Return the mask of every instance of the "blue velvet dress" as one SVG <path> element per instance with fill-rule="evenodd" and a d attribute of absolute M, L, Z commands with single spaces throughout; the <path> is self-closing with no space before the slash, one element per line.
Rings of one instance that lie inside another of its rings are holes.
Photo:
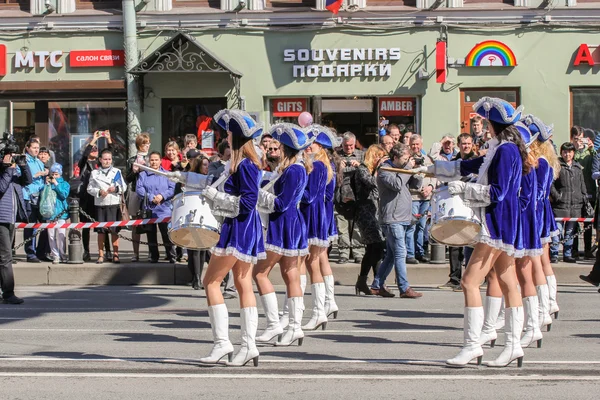
<path fill-rule="evenodd" d="M 538 161 L 537 175 L 538 187 L 538 204 L 537 213 L 541 243 L 544 244 L 551 242 L 551 238 L 560 234 L 560 231 L 557 226 L 552 208 L 549 200 L 550 192 L 554 177 L 553 169 L 545 158 L 541 157 Z"/>
<path fill-rule="evenodd" d="M 518 147 L 514 143 L 505 142 L 498 145 L 495 149 L 487 171 L 487 185 L 490 185 L 490 194 L 491 204 L 485 207 L 482 220 L 485 226 L 477 241 L 506 252 L 510 256 L 521 253 L 523 249 L 523 243 L 521 221 L 521 207 L 518 196 L 522 177 L 522 161 Z M 465 160 L 460 163 L 461 175 L 466 176 L 472 173 L 477 174 L 486 157 L 481 157 L 469 160 Z"/>
<path fill-rule="evenodd" d="M 274 202 L 274 212 L 269 214 L 269 219 L 265 249 L 281 255 L 290 257 L 297 256 L 303 256 L 308 254 L 307 231 L 306 223 L 299 209 L 299 204 L 304 192 L 308 178 L 304 165 L 300 163 L 291 165 L 287 168 L 275 183 L 274 188 L 274 194 L 276 198 Z"/>
<path fill-rule="evenodd" d="M 307 224 L 307 232 L 308 246 L 313 245 L 326 248 L 329 247 L 329 229 L 330 221 L 326 218 L 325 195 L 328 175 L 326 165 L 320 161 L 313 162 L 313 170 L 308 176 L 308 181 L 302 197 L 300 208 L 302 214 Z"/>
<path fill-rule="evenodd" d="M 329 222 L 329 237 L 328 239 L 330 243 L 338 239 L 338 233 L 336 220 L 334 212 L 334 197 L 336 185 L 336 173 L 335 164 L 331 162 L 331 166 L 334 173 L 332 180 L 327 184 L 325 194 L 325 199 L 326 217 Z"/>
<path fill-rule="evenodd" d="M 234 218 L 225 218 L 221 228 L 220 238 L 216 246 L 212 248 L 211 253 L 219 256 L 232 255 L 242 261 L 255 264 L 257 260 L 266 258 L 261 221 L 256 207 L 257 205 L 260 180 L 262 175 L 258 167 L 248 159 L 243 159 L 240 163 L 236 172 L 227 179 L 224 185 L 225 193 L 235 196 L 239 196 L 239 215 Z"/>
<path fill-rule="evenodd" d="M 543 251 L 539 233 L 540 229 L 539 219 L 537 213 L 539 190 L 536 170 L 532 168 L 528 174 L 522 178 L 521 189 L 519 199 L 521 203 L 522 215 L 521 219 L 522 223 L 523 251 L 522 257 L 530 256 L 531 257 L 542 255 Z"/>

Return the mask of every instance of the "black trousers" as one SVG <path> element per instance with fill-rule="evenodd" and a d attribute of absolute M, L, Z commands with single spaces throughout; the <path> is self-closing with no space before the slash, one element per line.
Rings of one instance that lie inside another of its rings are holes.
<path fill-rule="evenodd" d="M 14 224 L 0 223 L 0 284 L 3 298 L 8 298 L 14 295 L 14 285 L 15 287 L 14 276 L 12 266 L 12 244 L 14 236 Z"/>
<path fill-rule="evenodd" d="M 589 277 L 592 281 L 596 282 L 600 282 L 600 251 L 599 249 L 596 253 L 596 259 L 592 269 L 589 274 Z"/>
<path fill-rule="evenodd" d="M 200 284 L 201 281 L 202 273 L 204 265 L 206 261 L 208 252 L 207 250 L 197 250 L 187 249 L 188 257 L 188 269 L 189 269 L 193 279 L 197 279 Z"/>
<path fill-rule="evenodd" d="M 450 270 L 449 279 L 452 283 L 460 284 L 462 275 L 462 263 L 464 259 L 464 247 L 449 247 Z"/>
<path fill-rule="evenodd" d="M 163 243 L 169 260 L 176 258 L 175 250 L 172 243 L 169 238 L 168 233 L 168 223 L 160 223 L 151 225 L 151 231 L 147 233 L 147 237 L 149 245 L 151 260 L 158 261 L 159 259 L 159 255 L 157 235 L 157 224 L 160 231 Z"/>
<path fill-rule="evenodd" d="M 367 276 L 372 269 L 374 277 L 377 273 L 378 264 L 382 261 L 386 247 L 386 242 L 380 242 L 376 243 L 367 244 L 365 253 L 361 263 L 360 276 Z"/>

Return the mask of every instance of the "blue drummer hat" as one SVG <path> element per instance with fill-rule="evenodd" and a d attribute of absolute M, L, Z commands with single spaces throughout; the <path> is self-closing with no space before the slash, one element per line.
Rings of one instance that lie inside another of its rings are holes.
<path fill-rule="evenodd" d="M 263 131 L 263 127 L 259 124 L 245 111 L 234 109 L 224 109 L 215 114 L 214 119 L 220 127 L 227 131 L 232 132 L 232 135 L 252 139 L 260 136 Z"/>
<path fill-rule="evenodd" d="M 523 109 L 523 106 L 520 106 L 515 109 L 511 104 L 504 100 L 497 98 L 487 97 L 483 97 L 473 106 L 473 110 L 478 114 L 486 119 L 500 124 L 509 125 L 513 124 L 520 120 Z"/>
<path fill-rule="evenodd" d="M 309 138 L 309 131 L 294 124 L 288 123 L 279 123 L 271 126 L 269 133 L 273 138 L 286 146 L 296 150 L 304 150 L 314 142 L 316 138 Z"/>
<path fill-rule="evenodd" d="M 309 137 L 315 138 L 315 142 L 326 148 L 330 149 L 334 149 L 341 145 L 342 139 L 337 136 L 332 130 L 324 126 L 316 124 L 314 124 L 307 127 L 309 133 Z"/>
<path fill-rule="evenodd" d="M 544 142 L 548 140 L 552 136 L 553 132 L 553 125 L 546 125 L 542 120 L 538 118 L 533 115 L 529 114 L 523 118 L 522 122 L 528 127 L 531 132 L 539 134 L 537 138 L 540 142 Z"/>
<path fill-rule="evenodd" d="M 537 138 L 539 134 L 540 133 L 532 133 L 530 130 L 523 122 L 520 121 L 514 124 L 514 125 L 517 129 L 521 135 L 522 138 L 526 146 L 529 147 Z"/>

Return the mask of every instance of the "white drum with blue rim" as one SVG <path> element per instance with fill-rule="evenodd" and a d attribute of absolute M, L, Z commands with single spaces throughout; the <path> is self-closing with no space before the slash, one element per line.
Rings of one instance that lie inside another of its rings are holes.
<path fill-rule="evenodd" d="M 448 191 L 448 187 L 441 187 L 434 192 L 431 201 L 431 220 L 429 232 L 431 237 L 437 242 L 445 245 L 458 247 L 470 245 L 474 243 L 482 228 L 480 219 L 475 213 L 473 209 L 466 204 L 461 195 L 451 195 Z"/>

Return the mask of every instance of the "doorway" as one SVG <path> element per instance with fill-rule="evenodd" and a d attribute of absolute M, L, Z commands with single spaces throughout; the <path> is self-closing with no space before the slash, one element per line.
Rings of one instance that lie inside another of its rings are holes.
<path fill-rule="evenodd" d="M 226 138 L 226 132 L 222 132 L 216 123 L 212 122 L 212 118 L 220 110 L 227 108 L 227 98 L 180 98 L 178 99 L 162 99 L 162 148 L 168 141 L 176 141 L 180 147 L 184 147 L 184 139 L 186 134 L 192 134 L 196 136 L 198 140 L 198 147 L 202 146 L 204 150 L 209 148 L 202 145 L 202 134 L 203 130 L 211 130 L 215 132 L 213 144 L 211 148 L 216 149 L 216 145 L 224 138 Z"/>
<path fill-rule="evenodd" d="M 476 114 L 473 110 L 473 105 L 481 98 L 485 96 L 500 98 L 508 102 L 516 108 L 520 102 L 520 88 L 479 88 L 475 89 L 463 89 L 460 91 L 461 101 L 461 133 L 467 133 L 472 134 L 473 130 L 471 124 L 471 120 Z M 488 130 L 487 125 L 487 121 L 484 120 L 484 131 Z"/>

